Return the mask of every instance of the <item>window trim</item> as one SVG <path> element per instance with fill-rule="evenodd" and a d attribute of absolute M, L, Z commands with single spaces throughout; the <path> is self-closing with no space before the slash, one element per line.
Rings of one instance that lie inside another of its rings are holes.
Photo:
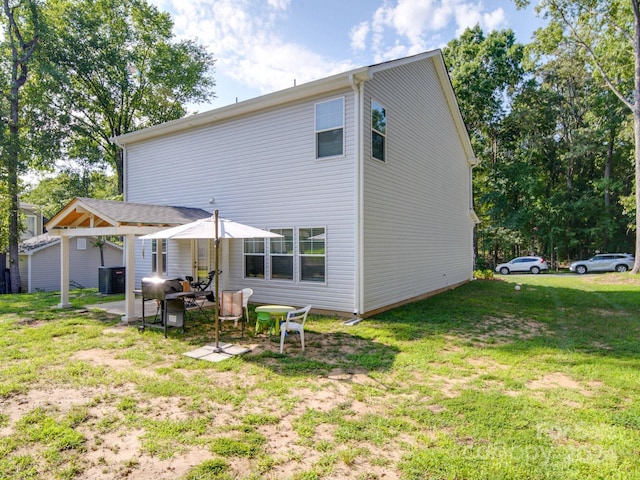
<path fill-rule="evenodd" d="M 344 157 L 346 149 L 346 103 L 345 96 L 339 96 L 319 101 L 314 103 L 314 155 L 316 160 L 321 160 Z M 318 114 L 317 110 L 319 105 L 336 101 L 339 100 L 342 102 L 342 112 L 341 125 L 338 127 L 334 127 L 323 129 L 318 129 Z M 341 153 L 332 155 L 319 156 L 319 149 L 318 134 L 320 133 L 332 131 L 342 129 L 342 140 Z"/>

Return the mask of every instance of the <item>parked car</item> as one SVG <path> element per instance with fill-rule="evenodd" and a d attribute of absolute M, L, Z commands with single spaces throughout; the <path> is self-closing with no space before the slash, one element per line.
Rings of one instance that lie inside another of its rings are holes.
<path fill-rule="evenodd" d="M 502 263 L 497 265 L 495 270 L 504 275 L 514 272 L 530 272 L 534 274 L 537 274 L 544 270 L 548 270 L 548 265 L 544 258 L 536 256 L 528 256 L 524 257 L 517 257 L 506 263 Z"/>
<path fill-rule="evenodd" d="M 599 254 L 587 260 L 581 260 L 570 263 L 570 270 L 579 274 L 584 274 L 588 272 L 625 272 L 633 268 L 635 260 L 634 255 L 624 253 L 609 253 L 605 254 Z"/>

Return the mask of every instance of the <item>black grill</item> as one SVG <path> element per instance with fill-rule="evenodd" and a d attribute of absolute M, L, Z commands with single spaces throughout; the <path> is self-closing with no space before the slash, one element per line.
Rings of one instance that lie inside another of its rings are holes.
<path fill-rule="evenodd" d="M 158 277 L 143 277 L 141 283 L 142 297 L 145 299 L 150 299 L 165 300 L 167 294 L 182 292 L 183 288 L 180 279 L 165 279 Z"/>

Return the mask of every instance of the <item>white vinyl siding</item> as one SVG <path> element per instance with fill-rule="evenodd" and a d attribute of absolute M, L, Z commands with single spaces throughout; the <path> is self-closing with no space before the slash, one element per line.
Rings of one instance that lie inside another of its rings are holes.
<path fill-rule="evenodd" d="M 310 304 L 316 309 L 365 314 L 422 295 L 468 281 L 473 277 L 470 163 L 473 153 L 450 88 L 440 53 L 434 52 L 374 66 L 350 76 L 354 84 L 316 82 L 304 100 L 290 92 L 258 102 L 242 102 L 199 117 L 188 127 L 187 119 L 130 138 L 125 154 L 125 201 L 200 208 L 208 211 L 219 210 L 220 216 L 265 229 L 293 229 L 296 244 L 300 229 L 318 227 L 326 228 L 325 281 L 300 281 L 300 254 L 293 254 L 293 280 L 270 277 L 269 247 L 266 241 L 264 278 L 245 277 L 244 241 L 222 240 L 220 247 L 221 288 L 254 288 L 252 302 L 302 306 Z M 316 105 L 339 98 L 344 99 L 343 155 L 316 158 Z M 168 241 L 168 277 L 185 276 L 193 266 L 189 241 Z M 383 162 L 372 157 L 372 105 L 375 100 L 385 111 Z M 137 239 L 136 258 L 136 282 L 150 273 L 150 245 Z M 362 260 L 360 284 L 356 285 L 358 260 Z M 362 191 L 362 218 L 358 217 Z M 358 119 L 354 118 L 354 108 L 359 105 Z"/>
<path fill-rule="evenodd" d="M 388 130 L 386 141 L 386 164 L 369 158 L 364 163 L 364 311 L 374 310 L 399 301 L 468 281 L 472 275 L 472 236 L 473 224 L 470 220 L 469 166 L 435 70 L 431 61 L 422 61 L 375 73 L 373 80 L 365 84 L 365 98 L 375 99 L 393 113 L 393 128 Z M 366 131 L 370 130 L 371 111 L 364 111 Z M 370 135 L 364 135 L 365 151 L 370 151 Z"/>
<path fill-rule="evenodd" d="M 253 301 L 260 303 L 280 303 L 298 306 L 313 304 L 314 308 L 352 312 L 355 302 L 355 175 L 353 115 L 353 91 L 349 89 L 238 119 L 230 120 L 127 146 L 126 163 L 126 201 L 167 205 L 189 206 L 211 211 L 217 207 L 220 216 L 261 228 L 298 228 L 318 225 L 326 226 L 331 235 L 326 262 L 326 282 L 299 282 L 294 285 L 288 280 L 244 278 L 243 241 L 222 241 L 221 260 L 229 263 L 222 268 L 221 282 L 227 288 L 254 287 Z M 315 103 L 338 97 L 344 98 L 345 125 L 344 130 L 345 155 L 317 160 L 315 156 Z M 143 240 L 137 240 L 136 257 L 136 283 L 150 272 L 150 242 L 146 241 L 145 258 L 141 258 Z M 186 261 L 181 272 L 173 269 L 175 243 L 169 242 L 169 277 L 178 274 L 184 275 L 190 263 Z M 208 204 L 212 196 L 216 200 L 214 205 Z"/>

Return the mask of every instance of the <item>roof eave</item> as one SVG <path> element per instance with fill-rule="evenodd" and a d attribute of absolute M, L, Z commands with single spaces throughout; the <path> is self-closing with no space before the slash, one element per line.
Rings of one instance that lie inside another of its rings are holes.
<path fill-rule="evenodd" d="M 241 116 L 329 92 L 349 87 L 354 78 L 360 81 L 365 81 L 369 79 L 369 67 L 363 67 L 342 73 L 254 98 L 201 113 L 192 115 L 115 137 L 109 140 L 121 147 L 165 135 Z"/>

